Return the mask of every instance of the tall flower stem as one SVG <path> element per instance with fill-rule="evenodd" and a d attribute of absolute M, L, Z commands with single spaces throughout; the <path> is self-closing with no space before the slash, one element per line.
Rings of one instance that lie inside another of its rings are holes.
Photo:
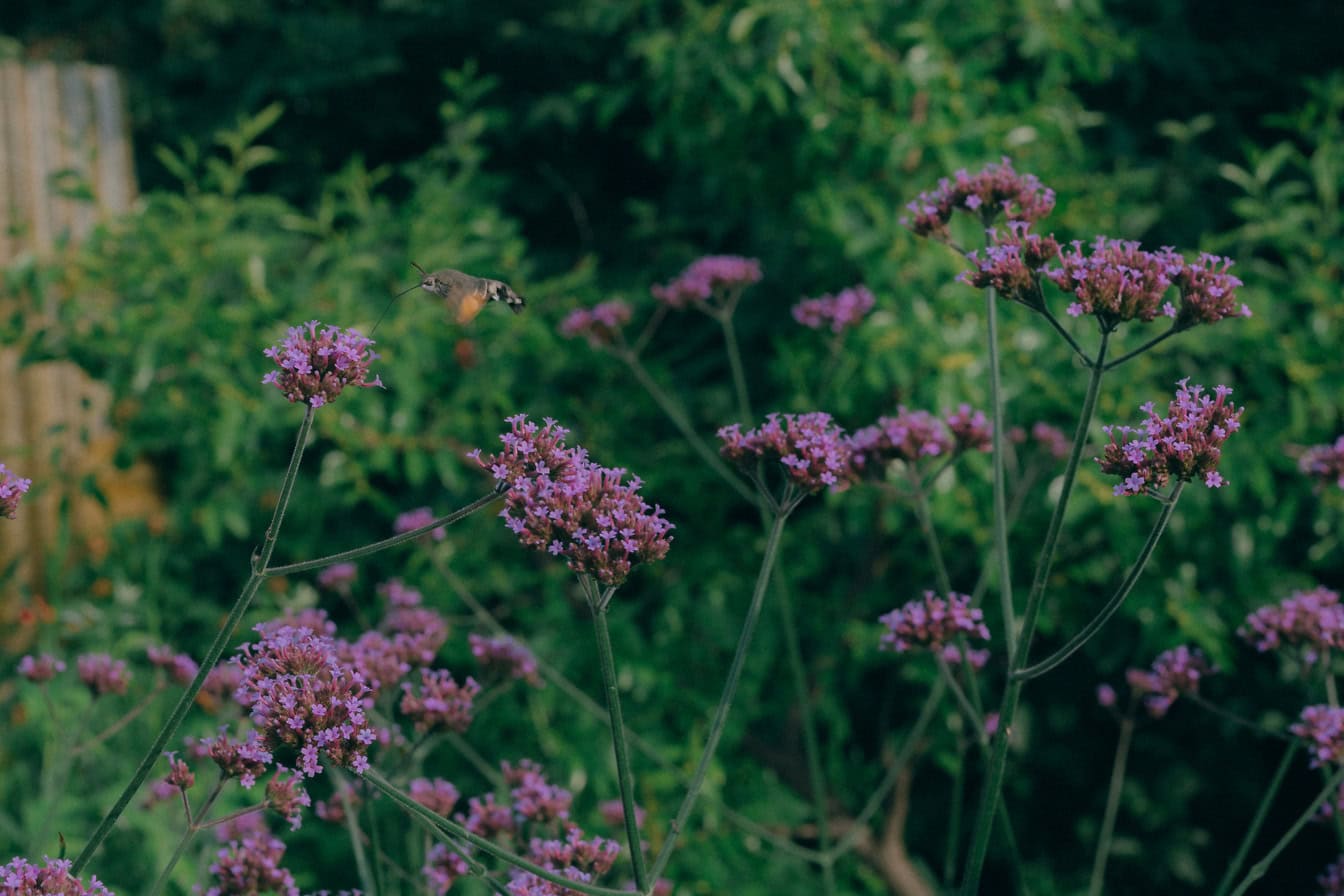
<path fill-rule="evenodd" d="M 786 500 L 775 514 L 769 531 L 752 597 L 719 703 L 716 709 L 705 745 L 689 786 L 651 871 L 651 877 L 656 880 L 666 866 L 680 834 L 683 830 L 697 799 L 724 728 L 740 679 L 761 609 L 787 518 L 794 503 Z"/>
<path fill-rule="evenodd" d="M 193 680 L 187 687 L 125 787 L 72 864 L 71 870 L 74 875 L 79 874 L 105 839 L 158 760 L 164 748 L 179 728 L 210 671 L 214 668 L 264 579 L 264 570 L 272 555 L 295 483 L 304 449 L 313 421 L 315 408 L 306 406 L 271 521 L 266 530 L 263 543 L 253 560 L 252 571 L 217 635 L 207 651 Z"/>
<path fill-rule="evenodd" d="M 197 833 L 207 825 L 202 823 L 222 790 L 225 779 L 222 772 L 212 790 L 197 811 L 195 821 L 189 818 L 187 827 L 166 864 L 146 896 L 158 896 L 166 885 L 176 865 L 184 854 Z M 185 792 L 182 798 L 186 806 Z"/>
<path fill-rule="evenodd" d="M 1108 795 L 1098 840 L 1088 892 L 1088 896 L 1101 896 L 1107 862 L 1111 851 L 1115 826 L 1126 770 L 1127 760 L 1135 727 L 1135 722 L 1132 713 L 1122 720 L 1108 791 Z"/>
<path fill-rule="evenodd" d="M 995 552 L 998 569 L 1000 599 L 1006 650 L 1011 657 L 1014 653 L 1017 635 L 1011 576 L 1011 560 L 1008 547 L 1008 519 L 1005 478 L 1004 405 L 1002 393 L 998 344 L 997 303 L 998 296 L 996 288 L 990 287 L 985 292 L 986 302 L 987 338 L 989 361 L 990 399 L 992 411 L 993 522 Z"/>
<path fill-rule="evenodd" d="M 736 335 L 732 307 L 713 315 L 719 322 L 722 329 L 729 361 L 739 413 L 744 424 L 754 420 L 740 349 Z"/>
<path fill-rule="evenodd" d="M 632 863 L 636 889 L 641 893 L 648 892 L 648 879 L 635 807 L 634 785 L 616 675 L 614 655 L 607 620 L 607 605 L 611 594 L 600 595 L 597 583 L 585 576 L 582 580 L 592 614 L 617 769 L 618 780 L 628 845 Z"/>
<path fill-rule="evenodd" d="M 1046 532 L 1034 579 L 1024 610 L 1021 629 L 1010 664 L 1010 673 L 1001 702 L 999 728 L 993 742 L 994 749 L 986 773 L 971 846 L 967 856 L 962 887 L 962 896 L 976 896 L 1005 776 L 1008 749 L 1014 720 L 1024 682 L 1013 673 L 1025 668 L 1029 659 L 1031 643 L 1080 461 L 1094 414 L 1102 380 L 1109 334 L 1103 331 L 1095 362 L 1092 369 L 1069 458 L 1063 476 L 1060 494 Z"/>
<path fill-rule="evenodd" d="M 1300 745 L 1300 741 L 1294 738 L 1289 744 L 1263 796 L 1235 854 L 1229 864 L 1215 892 L 1215 896 L 1226 896 L 1257 837 Z"/>
<path fill-rule="evenodd" d="M 829 855 L 831 843 L 827 790 L 815 720 L 808 690 L 807 679 L 792 602 L 788 589 L 782 581 L 777 581 L 775 589 L 785 640 L 787 659 L 798 705 L 810 787 L 816 818 L 819 851 L 824 856 Z M 837 892 L 833 861 L 821 861 L 824 892 L 830 896 Z"/>
<path fill-rule="evenodd" d="M 1320 806 L 1324 802 L 1337 790 L 1344 777 L 1344 767 L 1340 767 L 1334 774 L 1330 775 L 1326 785 L 1289 829 L 1262 859 L 1249 869 L 1246 876 L 1230 896 L 1243 896 L 1254 882 L 1262 878 L 1274 861 L 1291 842 L 1316 816 Z"/>
<path fill-rule="evenodd" d="M 1112 596 L 1095 617 L 1091 620 L 1063 646 L 1044 660 L 1013 673 L 1017 679 L 1028 680 L 1044 675 L 1064 662 L 1091 639 L 1118 610 L 1145 568 L 1157 543 L 1169 522 L 1184 484 L 1178 481 L 1163 508 L 1147 540 L 1123 581 Z"/>

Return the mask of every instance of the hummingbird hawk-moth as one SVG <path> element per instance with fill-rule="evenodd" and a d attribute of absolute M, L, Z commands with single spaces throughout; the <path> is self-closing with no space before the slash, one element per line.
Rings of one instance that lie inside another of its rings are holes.
<path fill-rule="evenodd" d="M 503 302 L 515 313 L 521 312 L 525 305 L 525 300 L 506 284 L 498 280 L 477 277 L 452 269 L 444 269 L 429 273 L 417 264 L 411 263 L 423 277 L 418 287 L 443 298 L 459 324 L 468 324 L 478 315 L 488 302 Z"/>

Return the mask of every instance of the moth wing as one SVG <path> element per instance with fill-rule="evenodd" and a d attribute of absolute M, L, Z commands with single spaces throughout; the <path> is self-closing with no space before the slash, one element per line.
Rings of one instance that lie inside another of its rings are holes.
<path fill-rule="evenodd" d="M 486 290 L 482 289 L 477 289 L 465 293 L 457 304 L 455 319 L 458 324 L 468 324 L 476 318 L 488 301 Z"/>

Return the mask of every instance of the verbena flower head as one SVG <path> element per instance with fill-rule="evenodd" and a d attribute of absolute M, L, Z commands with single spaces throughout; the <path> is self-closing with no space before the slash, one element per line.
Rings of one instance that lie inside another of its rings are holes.
<path fill-rule="evenodd" d="M 682 309 L 690 305 L 729 305 L 745 287 L 760 281 L 762 274 L 759 259 L 738 256 L 723 255 L 702 257 L 691 264 L 675 279 L 666 284 L 653 286 L 650 291 L 654 297 L 672 309 Z"/>
<path fill-rule="evenodd" d="M 1333 444 L 1316 445 L 1309 448 L 1299 458 L 1299 471 L 1323 484 L 1333 484 L 1344 490 L 1344 435 L 1340 435 Z"/>
<path fill-rule="evenodd" d="M 973 408 L 968 404 L 963 403 L 953 412 L 946 416 L 945 421 L 955 440 L 958 450 L 988 452 L 992 449 L 992 426 L 984 412 Z"/>
<path fill-rule="evenodd" d="M 173 788 L 185 791 L 194 786 L 195 780 L 194 774 L 184 760 L 178 758 L 174 752 L 164 754 L 169 763 L 169 773 L 165 776 L 164 781 Z"/>
<path fill-rule="evenodd" d="M 266 808 L 282 816 L 289 822 L 291 830 L 298 830 L 302 823 L 302 810 L 311 805 L 311 798 L 302 785 L 301 780 L 298 776 L 277 771 L 266 784 Z"/>
<path fill-rule="evenodd" d="M 1164 313 L 1175 318 L 1175 325 L 1180 328 L 1212 323 L 1230 317 L 1251 317 L 1252 313 L 1247 304 L 1236 302 L 1235 291 L 1243 282 L 1227 272 L 1233 263 L 1231 259 L 1202 252 L 1197 261 L 1185 263 L 1175 281 L 1180 291 L 1180 307 L 1176 309 L 1164 308 Z"/>
<path fill-rule="evenodd" d="M 1039 311 L 1045 308 L 1040 279 L 1046 270 L 1047 263 L 1059 257 L 1060 247 L 1054 237 L 1031 233 L 1029 223 L 1025 221 L 1009 222 L 1006 232 L 991 228 L 988 232 L 991 242 L 983 249 L 970 252 L 966 258 L 974 267 L 958 275 L 956 280 L 977 289 L 994 288 L 1002 299 L 1015 302 Z"/>
<path fill-rule="evenodd" d="M 278 369 L 266 374 L 262 382 L 276 386 L 290 402 L 304 402 L 316 409 L 336 398 L 346 386 L 382 387 L 382 381 L 376 376 L 369 380 L 369 365 L 379 357 L 369 349 L 374 342 L 353 329 L 345 330 L 330 326 L 322 327 L 318 321 L 311 321 L 302 327 L 290 328 L 286 337 L 279 345 L 266 349 L 263 354 L 275 362 Z"/>
<path fill-rule="evenodd" d="M 828 294 L 815 298 L 807 298 L 792 307 L 791 313 L 795 320 L 802 325 L 815 330 L 826 328 L 837 334 L 858 325 L 875 305 L 875 296 L 865 285 L 856 285 L 845 289 L 834 295 Z"/>
<path fill-rule="evenodd" d="M 394 532 L 400 534 L 418 529 L 430 524 L 434 521 L 435 517 L 430 507 L 425 506 L 408 511 L 398 515 L 394 522 Z M 430 536 L 436 541 L 442 541 L 446 539 L 447 533 L 445 527 L 441 526 L 429 531 Z"/>
<path fill-rule="evenodd" d="M 1193 696 L 1198 694 L 1200 681 L 1216 671 L 1200 650 L 1181 646 L 1164 652 L 1158 656 L 1149 670 L 1137 669 L 1127 669 L 1126 679 L 1135 694 L 1143 697 L 1144 704 L 1151 717 L 1158 718 L 1164 716 L 1176 699 L 1182 694 Z"/>
<path fill-rule="evenodd" d="M 670 548 L 672 524 L 663 517 L 663 508 L 650 505 L 638 494 L 643 482 L 636 477 L 625 481 L 625 469 L 601 467 L 589 460 L 585 449 L 565 447 L 567 431 L 548 420 L 540 430 L 523 417 L 510 418 L 511 432 L 500 436 L 506 447 L 499 454 L 483 458 L 478 450 L 471 455 L 508 489 L 501 517 L 524 545 L 565 559 L 570 569 L 611 587 L 623 583 L 636 565 L 662 559 Z"/>
<path fill-rule="evenodd" d="M 49 654 L 42 654 L 36 657 L 29 655 L 22 657 L 17 667 L 17 673 L 29 681 L 35 683 L 43 683 L 51 680 L 57 674 L 66 670 L 66 664 L 61 660 Z"/>
<path fill-rule="evenodd" d="M 486 673 L 505 678 L 523 680 L 536 687 L 542 686 L 537 660 L 530 650 L 509 636 L 487 637 L 473 633 L 468 638 L 471 652 Z"/>
<path fill-rule="evenodd" d="M 1290 732 L 1305 741 L 1312 752 L 1311 766 L 1316 767 L 1329 763 L 1340 764 L 1344 759 L 1344 709 L 1323 704 L 1305 707 L 1300 716 L 1300 721 L 1290 726 Z"/>
<path fill-rule="evenodd" d="M 1321 887 L 1320 896 L 1344 896 L 1344 855 L 1340 855 L 1335 862 L 1328 866 L 1322 874 L 1316 878 L 1316 883 Z"/>
<path fill-rule="evenodd" d="M 19 502 L 28 491 L 31 486 L 31 479 L 21 478 L 6 468 L 4 464 L 0 462 L 0 516 L 11 519 L 15 518 Z"/>
<path fill-rule="evenodd" d="M 1038 422 L 1033 425 L 1031 432 L 1032 437 L 1053 459 L 1062 460 L 1069 455 L 1071 448 L 1071 443 L 1069 439 L 1060 429 L 1043 422 Z"/>
<path fill-rule="evenodd" d="M 607 824 L 615 828 L 623 827 L 625 818 L 623 802 L 619 799 L 612 799 L 601 802 L 598 807 L 599 813 Z M 642 828 L 645 824 L 646 814 L 645 810 L 636 804 L 634 808 L 637 826 Z"/>
<path fill-rule="evenodd" d="M 951 179 L 941 178 L 936 189 L 922 193 L 906 206 L 910 214 L 900 222 L 921 237 L 947 238 L 947 225 L 955 211 L 968 211 L 984 222 L 1002 211 L 1010 221 L 1035 222 L 1049 213 L 1055 205 L 1055 191 L 1044 187 L 1035 175 L 1017 173 L 1006 156 L 1000 163 L 988 165 L 974 174 L 960 169 Z"/>
<path fill-rule="evenodd" d="M 359 672 L 369 689 L 369 697 L 376 700 L 379 695 L 396 686 L 411 670 L 411 664 L 404 659 L 404 651 L 390 638 L 380 631 L 365 631 L 354 643 L 337 641 L 337 649 L 341 659 Z"/>
<path fill-rule="evenodd" d="M 533 838 L 529 848 L 529 859 L 551 870 L 563 871 L 573 869 L 593 878 L 608 872 L 622 851 L 619 843 L 600 837 L 595 837 L 590 840 L 583 839 L 583 831 L 576 826 L 568 827 L 564 840 Z M 560 891 L 566 895 L 569 891 Z"/>
<path fill-rule="evenodd" d="M 185 685 L 190 683 L 195 677 L 199 668 L 198 664 L 188 655 L 174 652 L 172 648 L 166 645 L 152 645 L 147 648 L 147 656 L 151 665 L 165 670 L 172 681 L 178 684 Z"/>
<path fill-rule="evenodd" d="M 449 848 L 447 844 L 439 842 L 432 845 L 426 856 L 426 863 L 422 868 L 422 873 L 430 887 L 430 891 L 436 896 L 445 896 L 450 890 L 456 880 L 469 874 L 471 869 L 467 862 L 461 855 Z"/>
<path fill-rule="evenodd" d="M 461 796 L 458 790 L 451 782 L 441 778 L 416 778 L 409 782 L 409 794 L 413 800 L 440 816 L 448 817 Z"/>
<path fill-rule="evenodd" d="M 1096 688 L 1096 698 L 1099 705 L 1105 708 L 1109 708 L 1114 707 L 1117 701 L 1117 694 L 1115 690 L 1111 685 L 1103 683 Z"/>
<path fill-rule="evenodd" d="M 1311 666 L 1331 650 L 1344 647 L 1344 609 L 1338 593 L 1322 586 L 1307 591 L 1296 591 L 1278 604 L 1261 607 L 1248 615 L 1243 626 L 1238 629 L 1238 634 L 1262 652 L 1288 645 L 1303 646 L 1303 661 Z"/>
<path fill-rule="evenodd" d="M 1223 442 L 1240 428 L 1240 417 L 1244 409 L 1226 402 L 1232 391 L 1228 386 L 1216 386 L 1212 396 L 1206 395 L 1200 385 L 1189 386 L 1187 378 L 1179 382 L 1175 398 L 1169 404 L 1167 417 L 1158 416 L 1151 401 L 1140 408 L 1149 416 L 1140 427 L 1114 426 L 1102 427 L 1111 440 L 1098 460 L 1103 473 L 1119 476 L 1123 480 L 1113 489 L 1116 496 L 1147 494 L 1164 487 L 1173 479 L 1188 481 L 1199 479 L 1209 488 L 1219 488 L 1226 482 L 1217 471 Z"/>
<path fill-rule="evenodd" d="M 389 635 L 400 659 L 414 666 L 432 664 L 438 651 L 447 640 L 449 631 L 448 623 L 438 611 L 419 606 L 414 603 L 399 604 L 390 598 L 391 605 L 380 623 L 380 629 Z M 409 600 L 411 594 L 419 595 L 411 589 L 402 589 L 397 593 L 400 600 Z"/>
<path fill-rule="evenodd" d="M 407 682 L 402 684 L 403 694 L 399 709 L 414 725 L 419 732 L 443 729 L 459 733 L 466 731 L 472 721 L 475 697 L 481 692 L 481 686 L 469 676 L 460 686 L 449 671 L 441 669 L 421 669 L 419 687 Z"/>
<path fill-rule="evenodd" d="M 879 621 L 888 629 L 882 636 L 879 648 L 899 653 L 919 648 L 941 651 L 947 646 L 953 645 L 958 635 L 988 640 L 991 635 L 983 620 L 983 611 L 970 606 L 971 599 L 968 595 L 952 592 L 946 600 L 929 589 L 921 599 L 910 601 L 882 616 Z"/>
<path fill-rule="evenodd" d="M 541 824 L 558 821 L 563 822 L 569 819 L 573 796 L 568 790 L 552 784 L 548 781 L 541 766 L 530 760 L 525 759 L 515 766 L 506 761 L 501 763 L 504 780 L 511 786 L 510 797 L 516 818 L 520 825 L 525 822 Z"/>
<path fill-rule="evenodd" d="M 116 660 L 107 654 L 97 653 L 81 655 L 77 659 L 77 673 L 79 678 L 89 689 L 94 697 L 110 694 L 124 695 L 127 691 L 130 677 L 126 663 L 121 660 Z"/>
<path fill-rule="evenodd" d="M 1066 310 L 1070 316 L 1095 315 L 1107 331 L 1124 321 L 1137 320 L 1149 322 L 1162 312 L 1174 317 L 1176 309 L 1162 304 L 1166 293 L 1181 275 L 1185 265 L 1184 259 L 1173 249 L 1165 247 L 1156 252 L 1141 249 L 1139 243 L 1097 236 L 1087 252 L 1079 240 L 1072 243 L 1072 249 L 1060 255 L 1062 266 L 1044 271 L 1061 291 L 1074 297 Z"/>
<path fill-rule="evenodd" d="M 267 834 L 255 834 L 233 842 L 218 852 L 216 861 L 209 866 L 212 884 L 205 892 L 205 896 L 252 896 L 264 893 L 285 896 L 301 896 L 291 872 L 279 866 L 286 850 L 283 842 Z"/>
<path fill-rule="evenodd" d="M 269 631 L 258 643 L 243 644 L 236 659 L 244 672 L 236 693 L 237 700 L 250 709 L 250 715 L 271 751 L 284 747 L 298 751 L 298 769 L 309 778 L 321 772 L 319 757 L 324 754 L 337 764 L 361 774 L 368 767 L 367 748 L 375 739 L 375 732 L 365 719 L 364 699 L 369 690 L 358 670 L 340 661 L 334 641 L 304 628 L 284 626 Z"/>
<path fill-rule="evenodd" d="M 594 348 L 616 344 L 623 339 L 623 328 L 632 320 L 632 310 L 626 302 L 614 298 L 589 308 L 575 309 L 564 318 L 559 326 L 559 333 L 566 338 L 584 337 Z"/>
<path fill-rule="evenodd" d="M 721 428 L 717 434 L 722 443 L 719 453 L 751 473 L 759 461 L 781 463 L 789 481 L 805 493 L 813 494 L 827 487 L 834 491 L 843 491 L 856 481 L 857 474 L 853 461 L 853 449 L 843 430 L 824 411 L 797 415 L 772 413 L 760 427 L 744 433 L 738 423 Z"/>
<path fill-rule="evenodd" d="M 72 860 L 45 858 L 43 866 L 39 866 L 21 857 L 15 857 L 0 868 L 0 896 L 84 896 L 114 896 L 95 876 L 91 876 L 87 885 L 71 873 Z"/>
<path fill-rule="evenodd" d="M 465 816 L 460 812 L 456 818 L 471 832 L 483 837 L 490 838 L 505 832 L 512 833 L 515 829 L 515 818 L 510 806 L 496 802 L 494 793 L 487 793 L 482 798 L 473 797 L 468 802 L 468 812 Z"/>
<path fill-rule="evenodd" d="M 216 737 L 203 739 L 200 743 L 203 753 L 215 763 L 225 778 L 237 777 L 243 787 L 249 789 L 255 785 L 257 779 L 273 761 L 273 756 L 256 730 L 249 730 L 242 740 L 233 740 L 227 734 L 224 727 Z"/>
<path fill-rule="evenodd" d="M 866 473 L 873 472 L 880 474 L 887 464 L 897 459 L 911 464 L 924 458 L 944 456 L 955 448 L 957 442 L 945 422 L 931 413 L 923 410 L 910 410 L 900 405 L 896 417 L 880 417 L 875 424 L 858 430 L 849 438 L 855 465 Z"/>
<path fill-rule="evenodd" d="M 357 577 L 358 565 L 348 562 L 334 563 L 320 571 L 316 580 L 320 586 L 345 596 L 349 596 L 353 584 Z"/>

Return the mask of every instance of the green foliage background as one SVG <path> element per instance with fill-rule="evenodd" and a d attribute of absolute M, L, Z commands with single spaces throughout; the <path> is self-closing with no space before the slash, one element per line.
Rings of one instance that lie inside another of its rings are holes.
<path fill-rule="evenodd" d="M 54 260 L 19 259 L 5 271 L 5 290 L 39 308 L 59 298 L 61 320 L 37 331 L 21 315 L 0 323 L 29 359 L 72 358 L 114 388 L 123 458 L 151 460 L 170 508 L 165 532 L 119 526 L 105 560 L 72 563 L 50 596 L 63 618 L 44 635 L 48 649 L 129 652 L 160 638 L 186 649 L 204 644 L 236 591 L 266 519 L 300 412 L 260 385 L 265 347 L 307 318 L 369 328 L 414 261 L 509 279 L 530 301 L 525 316 L 486 313 L 460 333 L 419 293 L 396 304 L 377 330 L 386 390 L 347 395 L 321 414 L 280 552 L 302 560 L 387 535 L 397 512 L 426 503 L 445 513 L 487 485 L 463 452 L 491 444 L 510 413 L 558 417 L 601 462 L 632 468 L 678 526 L 673 553 L 621 590 L 613 621 L 629 723 L 681 764 L 693 762 L 739 626 L 762 541 L 756 516 L 725 490 L 616 362 L 554 333 L 567 310 L 618 295 L 651 312 L 647 289 L 702 253 L 759 256 L 767 276 L 746 298 L 738 319 L 756 411 L 826 409 L 854 428 L 901 404 L 934 409 L 986 401 L 982 303 L 953 279 L 958 259 L 898 226 L 905 202 L 949 172 L 1009 156 L 1060 193 L 1049 227 L 1064 240 L 1104 234 L 1233 255 L 1255 318 L 1193 331 L 1120 370 L 1105 386 L 1098 419 L 1127 423 L 1181 377 L 1232 385 L 1248 414 L 1222 465 L 1229 487 L 1189 493 L 1124 613 L 1064 671 L 1031 687 L 1007 795 L 1035 894 L 1078 892 L 1085 885 L 1116 733 L 1092 690 L 1175 643 L 1199 644 L 1224 670 L 1207 688 L 1217 703 L 1280 724 L 1313 697 L 1233 636 L 1246 612 L 1299 586 L 1342 586 L 1338 493 L 1313 494 L 1287 450 L 1332 439 L 1344 428 L 1340 353 L 1344 79 L 1325 47 L 1344 27 L 1340 9 L 1303 2 L 1267 18 L 1209 4 L 879 3 L 436 3 L 399 0 L 310 4 L 67 0 L 7 6 L 0 24 L 28 56 L 113 62 L 128 77 L 144 207 Z M 789 527 L 781 571 L 803 621 L 803 645 L 835 810 L 856 813 L 922 700 L 933 669 L 876 652 L 877 616 L 929 586 L 931 570 L 910 511 L 863 489 L 811 502 Z M 1210 890 L 1278 759 L 1278 750 L 1185 706 L 1139 736 L 1122 805 L 1112 892 Z M 718 799 L 754 818 L 802 824 L 810 817 L 798 722 L 775 614 L 768 614 L 710 787 Z M 586 621 L 563 569 L 521 552 L 491 515 L 454 528 L 444 555 L 462 581 L 554 665 L 597 693 Z M 1141 545 L 1156 508 L 1110 497 L 1108 483 L 1087 469 L 1069 521 L 1040 641 L 1042 654 L 1083 623 Z M 471 739 L 490 760 L 534 756 L 576 787 L 583 813 L 616 793 L 603 731 L 551 688 L 484 717 Z M 811 871 L 737 830 L 711 801 L 670 870 L 685 892 L 813 892 Z M 1009 421 L 1070 426 L 1084 386 L 1063 345 L 1016 307 L 1003 310 Z M 668 320 L 648 353 L 655 377 L 678 395 L 705 436 L 736 417 L 719 335 L 710 320 L 688 314 Z M 988 539 L 988 467 L 969 463 L 935 499 L 956 586 L 970 589 Z M 907 841 L 917 860 L 941 870 L 957 734 L 940 722 L 916 771 Z M 791 303 L 862 280 L 879 296 L 876 314 L 847 340 L 831 389 L 820 391 L 826 339 L 792 323 Z M 0 742 L 0 797 L 17 832 L 0 829 L 0 855 L 24 848 L 38 737 L 15 729 Z M 97 872 L 127 892 L 170 846 L 162 817 L 128 816 Z M 292 841 L 290 862 L 306 886 L 344 887 L 342 849 L 312 823 Z M 137 747 L 106 754 L 84 800 L 65 800 L 58 827 L 73 841 L 98 818 Z M 1302 891 L 1341 847 L 1318 825 L 1275 866 L 1275 888 Z M 445 608 L 458 607 L 449 585 L 411 554 L 392 552 L 364 568 L 361 588 L 400 574 Z M 1027 582 L 1050 504 L 1040 487 L 1012 537 L 1017 580 Z M 659 820 L 675 808 L 675 779 L 645 763 L 640 799 Z M 1267 829 L 1281 831 L 1319 784 L 1299 767 Z M 847 893 L 884 892 L 873 871 L 854 859 L 839 869 Z M 254 611 L 258 620 L 314 595 L 305 583 L 288 583 Z M 154 712 L 127 732 L 124 745 L 146 741 Z M 112 601 L 90 598 L 98 581 L 113 583 Z"/>

